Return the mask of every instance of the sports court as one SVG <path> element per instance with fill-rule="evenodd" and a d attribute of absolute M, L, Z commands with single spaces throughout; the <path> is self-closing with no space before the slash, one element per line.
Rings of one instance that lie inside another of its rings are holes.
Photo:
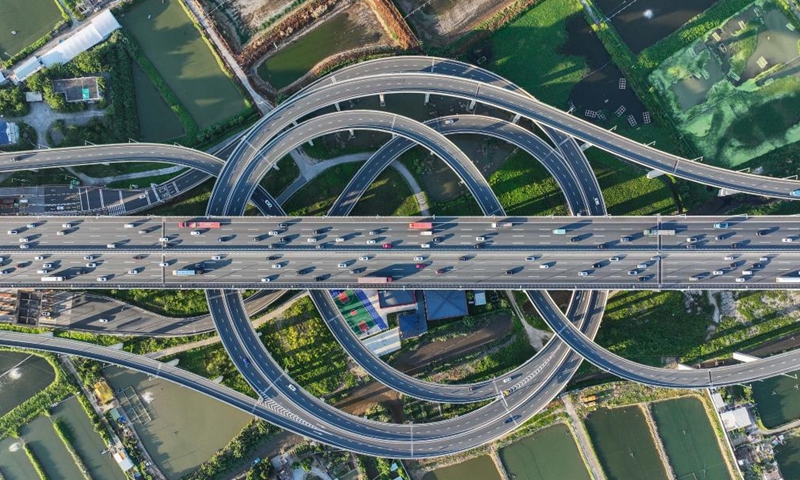
<path fill-rule="evenodd" d="M 341 314 L 347 321 L 351 329 L 359 338 L 385 330 L 388 326 L 383 319 L 374 308 L 372 304 L 362 291 L 347 290 L 343 291 L 339 290 L 332 290 L 331 294 L 338 309 Z"/>

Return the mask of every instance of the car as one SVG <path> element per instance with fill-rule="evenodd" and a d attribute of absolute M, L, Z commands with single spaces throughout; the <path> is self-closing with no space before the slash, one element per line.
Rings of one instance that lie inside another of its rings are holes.
<path fill-rule="evenodd" d="M 276 260 L 280 257 L 276 255 L 272 255 L 268 257 L 267 256 L 267 260 L 271 261 Z"/>
<path fill-rule="evenodd" d="M 433 240 L 434 243 L 440 243 L 444 241 L 444 238 L 442 237 L 437 237 L 439 236 L 433 238 Z"/>
<path fill-rule="evenodd" d="M 654 255 L 649 259 L 652 261 L 659 261 L 661 258 L 661 256 L 659 255 Z"/>
<path fill-rule="evenodd" d="M 268 234 L 271 236 L 275 236 L 279 235 L 279 232 L 277 230 L 273 230 L 268 232 Z"/>
<path fill-rule="evenodd" d="M 10 235 L 17 235 L 19 233 L 18 230 L 8 230 L 8 232 L 6 232 Z"/>
<path fill-rule="evenodd" d="M 729 224 L 726 222 L 722 222 L 718 223 L 714 223 L 713 226 L 714 229 L 725 229 L 729 228 Z"/>
<path fill-rule="evenodd" d="M 527 261 L 533 261 L 537 260 L 537 257 L 535 256 L 528 256 L 524 259 Z"/>
<path fill-rule="evenodd" d="M 592 265 L 594 269 L 597 269 L 602 267 L 602 264 L 600 262 L 596 262 Z"/>
<path fill-rule="evenodd" d="M 741 245 L 737 242 L 735 242 L 730 245 L 730 248 L 734 249 L 738 249 L 740 246 Z"/>
<path fill-rule="evenodd" d="M 474 250 L 475 249 L 480 249 L 484 247 L 484 244 L 482 243 L 477 243 L 473 245 Z"/>
<path fill-rule="evenodd" d="M 103 323 L 108 323 L 109 321 L 109 319 L 105 318 L 100 318 L 98 321 L 98 322 Z"/>
<path fill-rule="evenodd" d="M 376 230 L 371 230 L 367 233 L 370 235 L 377 235 L 379 232 Z"/>
<path fill-rule="evenodd" d="M 685 246 L 687 247 L 686 248 L 690 250 L 693 250 L 697 248 L 696 244 L 689 244 Z"/>
<path fill-rule="evenodd" d="M 288 224 L 286 223 L 279 223 L 278 226 L 280 228 L 287 228 L 288 226 Z"/>
<path fill-rule="evenodd" d="M 62 236 L 66 235 L 67 233 L 67 231 L 65 230 L 61 230 L 57 232 L 57 235 Z"/>
<path fill-rule="evenodd" d="M 17 240 L 21 243 L 25 243 L 29 242 L 29 238 L 27 237 L 22 237 Z"/>
<path fill-rule="evenodd" d="M 578 276 L 585 277 L 589 276 L 589 271 L 583 270 L 578 272 Z"/>
<path fill-rule="evenodd" d="M 199 230 L 192 230 L 190 233 L 190 235 L 194 236 L 198 236 L 201 235 L 202 231 L 201 233 Z"/>
<path fill-rule="evenodd" d="M 345 238 L 341 237 L 337 237 L 335 240 L 336 243 L 340 243 L 345 241 Z"/>
<path fill-rule="evenodd" d="M 738 277 L 734 280 L 738 283 L 741 283 L 746 281 L 746 278 L 744 277 Z"/>
<path fill-rule="evenodd" d="M 63 211 L 65 210 L 65 206 L 61 205 L 58 205 L 56 208 L 57 211 Z"/>
<path fill-rule="evenodd" d="M 794 238 L 792 237 L 786 237 L 782 239 L 783 244 L 784 243 L 792 243 L 794 242 Z"/>
<path fill-rule="evenodd" d="M 744 270 L 740 273 L 745 276 L 749 276 L 753 275 L 753 271 L 751 270 Z"/>
<path fill-rule="evenodd" d="M 631 276 L 636 275 L 639 273 L 637 270 L 630 270 L 626 272 L 628 273 L 627 274 Z"/>
<path fill-rule="evenodd" d="M 367 256 L 360 256 L 359 259 L 361 261 L 367 261 L 371 258 Z"/>
<path fill-rule="evenodd" d="M 431 244 L 429 243 L 424 243 L 420 244 L 420 247 L 423 248 L 427 249 L 431 247 Z M 391 245 L 390 243 L 389 245 Z M 386 248 L 385 246 L 384 248 Z M 390 246 L 389 248 L 391 248 Z"/>
<path fill-rule="evenodd" d="M 453 119 L 446 119 L 444 122 L 445 125 L 449 125 L 453 124 L 455 120 Z"/>
<path fill-rule="evenodd" d="M 696 276 L 693 276 L 689 277 L 689 281 L 699 281 L 700 279 L 700 277 L 695 275 Z"/>
<path fill-rule="evenodd" d="M 30 223 L 26 225 L 26 228 L 31 229 L 36 228 L 38 224 Z"/>
<path fill-rule="evenodd" d="M 717 235 L 713 238 L 717 241 L 725 240 L 723 239 L 726 238 L 722 235 Z"/>
<path fill-rule="evenodd" d="M 486 240 L 487 239 L 483 236 L 477 236 L 475 239 L 476 242 L 482 242 Z"/>
<path fill-rule="evenodd" d="M 43 268 L 37 270 L 37 274 L 47 274 L 49 271 L 49 269 Z"/>
<path fill-rule="evenodd" d="M 512 275 L 516 272 L 512 269 L 507 269 L 509 270 L 505 270 L 505 274 L 508 275 Z"/>
<path fill-rule="evenodd" d="M 790 192 L 790 196 L 796 197 L 800 197 L 800 189 L 797 189 Z"/>
<path fill-rule="evenodd" d="M 135 268 L 133 269 L 129 269 L 127 273 L 131 275 L 135 275 L 139 273 L 140 273 L 141 270 L 139 268 Z"/>
<path fill-rule="evenodd" d="M 770 231 L 765 229 L 761 229 L 756 231 L 756 236 L 764 236 L 768 234 L 769 232 Z"/>
<path fill-rule="evenodd" d="M 69 229 L 73 227 L 74 226 L 70 223 L 63 223 L 62 226 L 62 228 Z"/>
<path fill-rule="evenodd" d="M 752 267 L 752 268 L 756 269 L 760 269 L 763 268 L 763 264 L 759 263 L 754 263 Z"/>
<path fill-rule="evenodd" d="M 686 240 L 686 242 L 690 244 L 695 243 L 699 240 L 695 237 L 687 237 Z"/>
<path fill-rule="evenodd" d="M 575 243 L 581 240 L 580 239 L 578 236 L 574 236 L 570 238 L 570 242 L 573 243 Z"/>
<path fill-rule="evenodd" d="M 622 241 L 620 242 L 626 243 L 630 242 L 634 239 L 630 236 L 622 236 L 620 240 Z"/>
<path fill-rule="evenodd" d="M 143 255 L 136 255 L 131 258 L 135 260 L 140 260 L 145 258 L 145 256 Z"/>
<path fill-rule="evenodd" d="M 460 256 L 459 259 L 459 261 L 467 261 L 468 259 L 468 257 L 466 256 Z"/>
<path fill-rule="evenodd" d="M 318 235 L 324 233 L 324 230 L 322 229 L 317 229 L 313 230 L 313 232 L 314 235 Z"/>
<path fill-rule="evenodd" d="M 149 232 L 146 230 L 140 230 L 139 229 L 138 234 L 146 234 Z"/>
<path fill-rule="evenodd" d="M 383 245 L 382 243 L 382 248 L 385 249 L 390 249 L 394 246 L 390 243 L 384 243 Z"/>
<path fill-rule="evenodd" d="M 425 268 L 426 266 L 425 264 L 421 263 L 417 263 L 415 266 L 416 269 L 420 270 Z"/>
<path fill-rule="evenodd" d="M 318 276 L 314 277 L 314 281 L 321 282 L 319 281 L 324 281 L 326 277 L 323 275 Z"/>
<path fill-rule="evenodd" d="M 255 467 L 257 465 L 261 462 L 261 459 L 259 458 L 255 458 L 251 463 L 251 467 Z"/>
<path fill-rule="evenodd" d="M 271 268 L 275 269 L 279 269 L 283 267 L 283 264 L 281 263 L 274 263 L 276 264 L 272 264 Z"/>
<path fill-rule="evenodd" d="M 280 242 L 284 243 L 288 243 L 291 241 L 291 237 L 289 236 L 284 236 L 280 238 Z"/>
<path fill-rule="evenodd" d="M 550 264 L 544 263 L 539 266 L 540 269 L 548 269 L 550 268 Z"/>
<path fill-rule="evenodd" d="M 639 263 L 638 265 L 637 263 L 637 268 L 640 269 L 645 269 L 649 266 L 645 263 Z"/>
<path fill-rule="evenodd" d="M 53 264 L 51 263 L 44 263 L 43 266 L 43 268 L 53 268 Z"/>
<path fill-rule="evenodd" d="M 263 277 L 261 280 L 262 283 L 267 283 L 271 282 L 271 277 Z"/>
<path fill-rule="evenodd" d="M 87 269 L 88 268 L 96 268 L 97 266 L 97 264 L 93 262 L 90 262 L 86 264 Z"/>
<path fill-rule="evenodd" d="M 261 237 L 257 235 L 252 237 L 251 236 L 251 241 L 256 242 L 257 242 L 261 241 Z"/>
<path fill-rule="evenodd" d="M 171 240 L 167 237 L 161 237 L 157 240 L 160 242 L 163 243 L 167 243 Z M 219 237 L 221 238 L 217 241 L 221 241 L 222 238 L 225 238 L 223 237 Z"/>
<path fill-rule="evenodd" d="M 16 264 L 16 268 L 24 268 L 28 266 L 29 262 L 24 262 L 26 263 L 20 263 Z"/>
<path fill-rule="evenodd" d="M 20 247 L 20 249 L 28 249 L 31 247 L 27 244 L 22 244 L 18 247 Z"/>
<path fill-rule="evenodd" d="M 605 243 L 602 243 L 597 245 L 597 249 L 606 249 L 607 247 Z"/>
<path fill-rule="evenodd" d="M 288 384 L 288 388 L 292 391 L 295 392 L 297 391 L 297 388 L 292 384 Z"/>
<path fill-rule="evenodd" d="M 97 277 L 97 281 L 100 282 L 106 282 L 108 279 L 108 277 L 104 276 L 99 276 L 101 277 Z"/>
<path fill-rule="evenodd" d="M 609 260 L 611 262 L 618 262 L 622 259 L 620 257 L 616 256 L 612 257 L 610 257 Z"/>
<path fill-rule="evenodd" d="M 338 268 L 346 268 L 348 267 L 347 263 L 346 263 L 343 262 L 338 264 Z"/>
<path fill-rule="evenodd" d="M 639 276 L 638 279 L 639 282 L 642 282 L 647 280 L 647 277 L 645 276 Z"/>
<path fill-rule="evenodd" d="M 307 237 L 307 242 L 310 243 L 315 243 L 319 240 L 315 237 L 309 237 L 308 239 Z"/>
<path fill-rule="evenodd" d="M 4 270 L 0 270 L 0 275 L 7 275 L 12 272 L 11 271 L 10 269 L 2 269 Z"/>
<path fill-rule="evenodd" d="M 371 245 L 372 245 L 376 244 L 376 240 L 374 239 L 370 239 L 366 241 L 366 244 Z"/>
<path fill-rule="evenodd" d="M 724 271 L 720 270 L 715 270 L 711 273 L 713 273 L 713 275 L 723 275 L 724 273 Z"/>
<path fill-rule="evenodd" d="M 726 261 L 730 261 L 734 260 L 734 257 L 732 255 L 728 255 L 724 257 L 725 262 Z"/>
<path fill-rule="evenodd" d="M 124 228 L 135 228 L 135 224 L 132 223 L 128 223 L 124 225 Z"/>
<path fill-rule="evenodd" d="M 225 241 L 226 239 L 226 237 L 219 237 L 218 239 L 217 237 L 217 242 L 220 243 Z M 160 240 L 163 241 L 165 240 Z"/>
<path fill-rule="evenodd" d="M 593 201 L 596 206 L 599 206 L 600 204 L 599 198 L 595 197 L 594 197 Z"/>
<path fill-rule="evenodd" d="M 355 268 L 357 269 L 353 269 L 349 270 L 349 274 L 354 275 L 358 274 L 365 269 L 359 268 Z"/>
<path fill-rule="evenodd" d="M 436 272 L 437 275 L 440 275 L 445 273 L 445 269 L 441 268 L 443 269 L 437 269 Z"/>
<path fill-rule="evenodd" d="M 768 262 L 769 260 L 769 258 L 767 257 L 760 257 L 759 260 L 759 262 Z"/>
<path fill-rule="evenodd" d="M 418 262 L 420 262 L 424 260 L 424 258 L 420 256 L 415 256 L 413 259 L 413 261 Z"/>
<path fill-rule="evenodd" d="M 38 255 L 33 258 L 36 260 L 44 260 L 45 257 L 42 255 Z M 86 259 L 90 259 L 91 258 L 83 257 Z M 93 257 L 92 258 L 93 260 Z"/>
<path fill-rule="evenodd" d="M 246 366 L 251 366 L 251 362 L 249 358 L 246 356 L 241 356 L 242 361 L 245 365 Z"/>

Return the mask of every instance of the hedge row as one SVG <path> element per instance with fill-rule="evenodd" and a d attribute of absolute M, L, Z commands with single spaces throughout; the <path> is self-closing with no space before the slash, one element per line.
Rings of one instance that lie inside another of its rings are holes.
<path fill-rule="evenodd" d="M 91 476 L 88 474 L 88 470 L 82 458 L 80 457 L 72 444 L 74 440 L 69 425 L 67 425 L 61 420 L 55 420 L 53 423 L 53 427 L 57 434 L 72 457 L 74 462 L 83 475 L 85 480 L 92 480 Z"/>

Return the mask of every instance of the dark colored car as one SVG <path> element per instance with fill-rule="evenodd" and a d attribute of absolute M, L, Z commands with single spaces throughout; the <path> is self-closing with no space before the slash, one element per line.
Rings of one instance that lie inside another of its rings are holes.
<path fill-rule="evenodd" d="M 602 267 L 602 264 L 599 262 L 597 262 L 593 264 L 593 268 L 597 269 Z"/>
<path fill-rule="evenodd" d="M 143 256 L 145 255 L 136 255 L 132 257 L 134 260 L 138 260 L 146 258 Z"/>
<path fill-rule="evenodd" d="M 467 261 L 468 259 L 468 257 L 466 256 L 461 256 L 460 258 L 459 256 L 459 261 Z"/>

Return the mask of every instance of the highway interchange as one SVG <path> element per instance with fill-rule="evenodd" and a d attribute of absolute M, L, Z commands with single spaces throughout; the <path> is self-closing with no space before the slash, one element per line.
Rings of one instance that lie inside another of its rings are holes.
<path fill-rule="evenodd" d="M 515 92 L 517 88 L 482 70 L 453 61 L 421 57 L 401 57 L 368 62 L 334 73 L 284 103 L 248 132 L 221 170 L 218 163 L 207 173 L 221 175 L 209 205 L 209 214 L 232 217 L 241 213 L 250 192 L 257 192 L 252 200 L 266 215 L 283 215 L 270 196 L 256 187 L 261 175 L 300 141 L 336 129 L 349 129 L 347 121 L 361 128 L 393 131 L 397 123 L 399 136 L 426 145 L 459 173 L 485 212 L 502 216 L 502 209 L 492 193 L 484 191 L 485 181 L 444 136 L 421 124 L 413 125 L 379 112 L 341 112 L 291 124 L 324 106 L 358 96 L 407 91 L 450 95 L 504 108 L 511 112 L 552 126 L 558 149 L 543 153 L 562 169 L 553 174 L 562 186 L 571 181 L 579 188 L 564 190 L 571 212 L 603 216 L 605 212 L 597 184 L 572 138 L 562 136 L 568 134 L 639 163 L 711 185 L 761 195 L 789 198 L 799 182 L 730 172 L 681 159 L 622 138 Z M 466 388 L 415 382 L 396 374 L 376 359 L 358 355 L 358 342 L 339 335 L 345 349 L 359 361 L 382 375 L 375 377 L 388 385 L 434 401 L 497 399 L 484 407 L 450 421 L 416 425 L 379 424 L 343 414 L 296 387 L 266 351 L 249 322 L 237 292 L 232 290 L 207 290 L 213 322 L 236 365 L 263 400 L 256 406 L 197 379 L 171 370 L 168 374 L 134 356 L 104 360 L 161 375 L 254 413 L 282 427 L 336 446 L 369 454 L 403 458 L 445 455 L 469 449 L 504 435 L 535 414 L 565 387 L 581 358 L 555 338 L 536 357 L 502 379 Z M 625 262 L 665 254 L 657 263 L 669 266 L 674 258 L 684 258 L 684 270 L 704 259 L 716 262 L 745 262 L 737 271 L 760 261 L 762 254 L 769 254 L 762 275 L 783 275 L 792 262 L 794 243 L 783 242 L 779 235 L 791 235 L 787 219 L 781 219 L 778 230 L 759 236 L 755 233 L 772 219 L 749 219 L 730 228 L 736 237 L 737 247 L 709 237 L 718 235 L 705 219 L 679 219 L 692 224 L 695 249 L 686 248 L 686 235 L 638 239 L 598 249 L 599 229 L 586 238 L 570 243 L 567 233 L 546 246 L 545 233 L 565 225 L 523 231 L 522 245 L 514 245 L 514 234 L 494 237 L 482 250 L 466 246 L 473 233 L 453 238 L 453 245 L 428 248 L 399 246 L 375 253 L 396 262 L 390 255 L 450 255 L 455 253 L 496 255 L 497 266 L 509 263 L 501 256 L 536 247 L 544 256 L 568 253 L 583 262 L 596 255 L 615 256 L 609 249 L 618 249 Z M 626 378 L 656 385 L 699 388 L 718 384 L 737 383 L 780 373 L 797 361 L 793 352 L 750 364 L 696 372 L 644 368 L 632 362 L 620 361 L 590 341 L 600 324 L 606 292 L 576 292 L 566 315 L 555 309 L 545 292 L 528 292 L 534 302 L 569 346 L 596 364 Z M 39 338 L 20 334 L 2 334 L 1 342 L 99 358 L 110 354 L 102 347 L 86 347 L 80 352 L 68 340 Z M 102 255 L 112 258 L 135 254 L 135 248 L 177 256 L 181 249 L 210 252 L 211 247 L 191 244 L 191 238 L 179 246 L 153 245 L 107 249 Z M 52 254 L 68 255 L 58 238 L 51 245 L 32 246 L 29 254 L 50 249 Z M 338 247 L 324 248 L 324 256 L 358 252 L 367 246 Z M 231 256 L 246 255 L 251 246 L 229 246 L 217 241 L 213 249 L 229 248 Z M 323 251 L 308 245 L 280 252 L 287 255 L 308 255 Z M 569 225 L 589 223 L 618 220 L 587 217 L 569 219 Z M 355 204 L 347 189 L 339 205 Z M 341 323 L 319 306 L 329 325 Z M 507 378 L 507 395 L 502 395 L 496 383 Z M 8 242 L 9 255 L 19 256 L 22 250 Z M 527 228 L 549 219 L 537 219 L 520 223 Z M 353 188 L 366 181 L 375 171 L 366 171 Z M 578 322 L 583 334 L 568 326 L 571 319 Z M 633 226 L 622 221 L 614 235 Z M 109 155 L 103 161 L 124 161 L 125 157 Z M 603 285 L 590 275 L 587 287 Z M 694 288 L 715 288 L 704 280 Z M 204 235 L 196 235 L 198 244 L 208 243 Z M 1 168 L 28 160 L 4 162 Z M 604 265 L 597 270 L 616 271 Z M 491 219 L 475 219 L 486 225 Z M 505 132 L 516 128 L 503 125 Z M 731 261 L 721 256 L 736 255 Z"/>

